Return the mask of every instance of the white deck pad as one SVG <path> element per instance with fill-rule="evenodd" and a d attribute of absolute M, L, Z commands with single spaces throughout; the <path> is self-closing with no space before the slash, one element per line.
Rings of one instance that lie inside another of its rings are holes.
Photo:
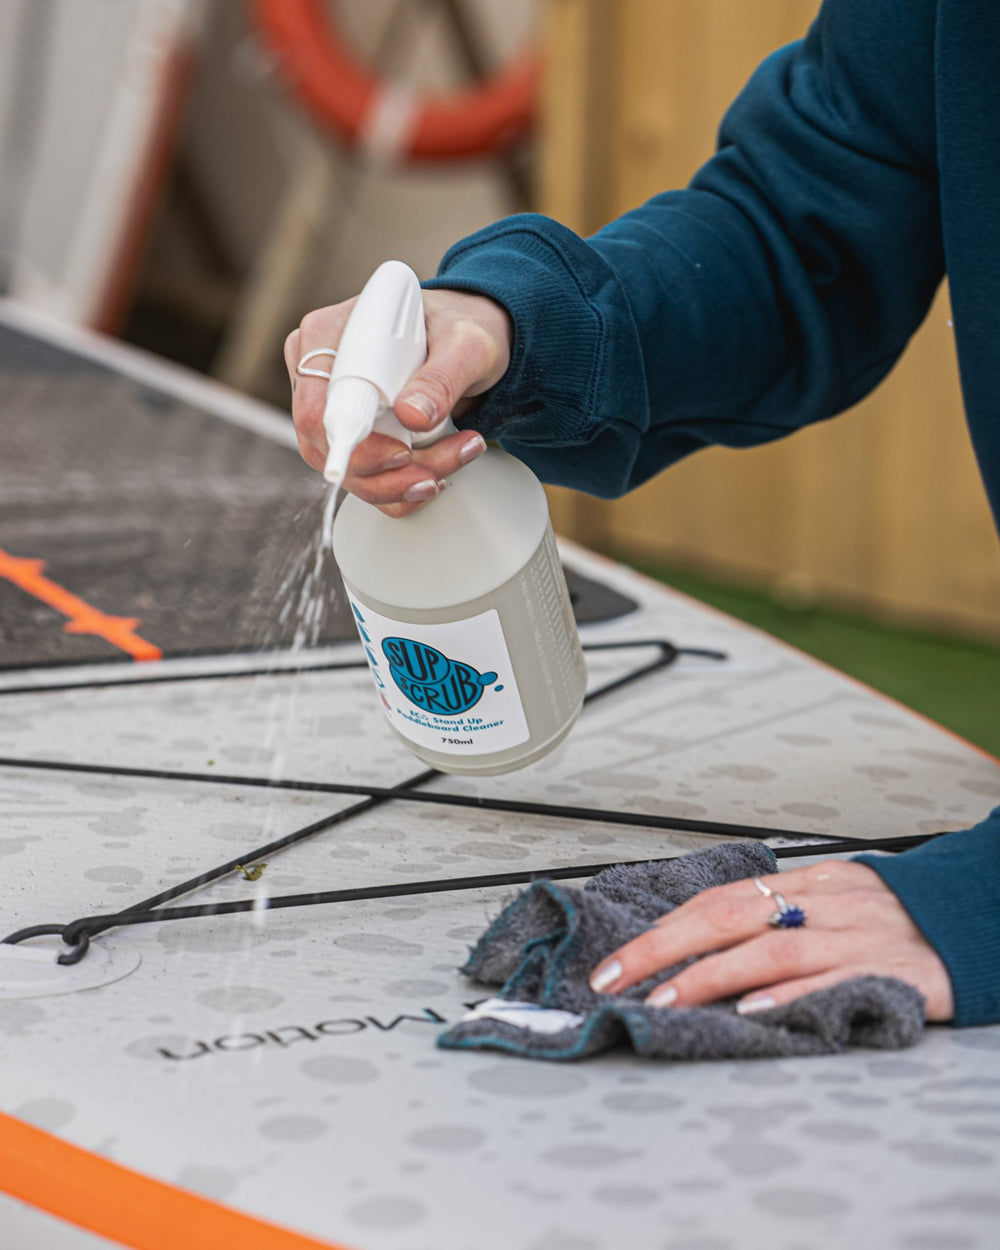
<path fill-rule="evenodd" d="M 356 1250 L 801 1250 L 994 1250 L 1000 1207 L 1000 1029 L 932 1029 L 913 1051 L 799 1060 L 656 1066 L 623 1053 L 572 1066 L 434 1048 L 435 1035 L 491 995 L 456 974 L 469 948 L 515 887 L 484 887 L 122 926 L 96 937 L 81 963 L 53 964 L 54 937 L 45 936 L 0 959 L 0 1182 L 0 1190 L 32 1196 L 33 1209 L 0 1194 L 0 1246 L 6 1250 L 302 1248 L 293 1233 Z M 362 656 L 353 644 L 300 653 L 210 655 L 145 664 L 78 664 L 0 673 L 0 933 L 119 911 L 223 862 L 245 865 L 175 906 L 669 856 L 713 842 L 707 835 L 625 822 L 653 817 L 788 830 L 774 845 L 813 837 L 870 839 L 967 827 L 1000 801 L 1000 765 L 927 721 L 761 634 L 577 548 L 565 547 L 567 562 L 639 601 L 638 612 L 580 630 L 585 644 L 662 639 L 728 654 L 725 661 L 686 656 L 589 706 L 564 745 L 539 764 L 499 779 L 433 778 L 418 795 L 452 795 L 452 805 L 399 798 L 380 803 L 320 786 L 395 787 L 422 770 L 386 727 L 366 669 L 327 668 Z M 120 346 L 61 330 L 0 303 L 0 319 L 283 446 L 294 438 L 276 413 Z M 659 656 L 655 646 L 586 652 L 594 688 Z M 456 805 L 477 798 L 617 813 L 604 819 Z M 293 1231 L 287 1236 L 255 1224 L 212 1234 L 220 1210 L 183 1197 L 202 1194 L 229 1211 Z M 255 848 L 313 824 L 326 827 L 281 852 L 255 856 Z M 122 1231 L 126 1190 L 146 1227 Z"/>
<path fill-rule="evenodd" d="M 142 962 L 121 979 L 76 993 L 0 1000 L 0 1109 L 127 1166 L 316 1238 L 368 1250 L 597 1250 L 608 1246 L 907 1245 L 906 1236 L 945 1228 L 969 1246 L 989 1245 L 1000 1172 L 1000 1030 L 933 1030 L 914 1052 L 812 1060 L 655 1067 L 621 1054 L 574 1067 L 434 1049 L 435 1034 L 486 996 L 454 971 L 511 889 L 495 888 L 146 924 L 97 938 L 79 970 L 123 942 Z M 364 670 L 211 676 L 201 662 L 143 668 L 143 676 L 183 671 L 195 680 L 0 695 L 0 752 L 5 758 L 96 765 L 109 771 L 87 774 L 5 765 L 1 769 L 4 930 L 118 910 L 180 880 L 352 804 L 353 796 L 115 774 L 117 767 L 393 787 L 421 769 L 386 730 Z M 777 827 L 827 836 L 883 837 L 973 824 L 1000 798 L 1000 765 L 924 720 L 748 628 L 571 547 L 567 559 L 641 601 L 638 613 L 582 632 L 585 642 L 656 638 L 728 652 L 730 661 L 683 660 L 589 707 L 564 747 L 534 767 L 497 779 L 436 778 L 424 790 Z M 701 835 L 392 800 L 272 857 L 256 882 L 234 873 L 184 903 L 669 855 L 707 843 Z M 593 683 L 606 681 L 654 651 L 588 652 Z M 211 671 L 231 674 L 254 657 L 223 657 Z"/>

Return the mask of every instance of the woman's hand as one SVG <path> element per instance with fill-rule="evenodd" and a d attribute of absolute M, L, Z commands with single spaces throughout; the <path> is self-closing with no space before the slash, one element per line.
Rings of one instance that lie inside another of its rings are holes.
<path fill-rule="evenodd" d="M 427 433 L 454 411 L 462 412 L 462 401 L 483 393 L 498 382 L 508 367 L 513 330 L 506 309 L 487 297 L 451 290 L 423 292 L 429 354 L 425 363 L 401 391 L 393 410 L 402 424 L 415 433 Z M 392 516 L 405 516 L 438 495 L 446 478 L 486 450 L 482 436 L 466 430 L 444 438 L 427 448 L 410 451 L 401 441 L 375 432 L 356 447 L 343 488 Z M 292 412 L 302 458 L 312 467 L 322 471 L 329 447 L 322 421 L 327 382 L 322 378 L 297 376 L 296 366 L 306 352 L 321 347 L 336 347 L 356 299 L 310 312 L 285 341 L 284 355 L 293 390 Z M 322 358 L 310 366 L 330 367 Z"/>
<path fill-rule="evenodd" d="M 767 921 L 778 909 L 775 899 L 764 895 L 750 879 L 706 890 L 654 923 L 650 929 L 609 956 L 594 969 L 589 982 L 596 992 L 616 993 L 692 956 L 704 956 L 652 991 L 645 1001 L 652 1006 L 688 1007 L 741 994 L 736 1010 L 743 1014 L 769 1009 L 840 981 L 863 976 L 889 976 L 915 986 L 924 996 L 928 1021 L 948 1021 L 954 1013 L 951 983 L 944 965 L 879 875 L 863 864 L 834 860 L 761 878 L 763 884 L 806 912 L 806 925 L 796 928 L 771 928 Z"/>

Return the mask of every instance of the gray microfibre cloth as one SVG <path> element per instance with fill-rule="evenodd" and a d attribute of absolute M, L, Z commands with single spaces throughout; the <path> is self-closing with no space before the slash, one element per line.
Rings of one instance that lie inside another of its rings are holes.
<path fill-rule="evenodd" d="M 778 866 L 770 848 L 754 841 L 724 844 L 662 862 L 612 867 L 595 876 L 582 889 L 544 880 L 535 882 L 503 910 L 474 948 L 462 972 L 481 984 L 502 986 L 496 997 L 438 1037 L 441 1048 L 494 1049 L 534 1058 L 565 1060 L 582 1058 L 625 1043 L 644 1057 L 674 1060 L 797 1056 L 839 1053 L 851 1046 L 892 1049 L 915 1045 L 923 1032 L 925 1013 L 924 999 L 914 987 L 891 978 L 866 977 L 840 983 L 782 1006 L 748 1016 L 736 1014 L 735 999 L 696 1008 L 651 1008 L 643 1001 L 655 985 L 672 977 L 684 964 L 676 965 L 617 995 L 597 995 L 588 986 L 588 975 L 600 960 L 650 927 L 653 921 L 708 887 L 775 872 Z"/>

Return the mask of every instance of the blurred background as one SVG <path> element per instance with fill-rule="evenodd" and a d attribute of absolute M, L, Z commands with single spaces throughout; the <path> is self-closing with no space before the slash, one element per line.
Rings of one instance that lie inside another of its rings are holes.
<path fill-rule="evenodd" d="M 398 256 L 429 277 L 449 243 L 507 213 L 536 208 L 585 234 L 661 189 L 682 185 L 711 152 L 720 115 L 762 57 L 806 31 L 819 0 L 385 0 L 0 0 L 0 290 L 56 317 L 110 333 L 280 406 L 288 405 L 281 341 L 307 310 L 354 294 L 381 259 Z M 837 421 L 753 451 L 708 450 L 614 504 L 555 490 L 550 501 L 557 530 L 757 622 L 1000 752 L 995 696 L 1000 680 L 1000 548 L 965 432 L 946 289 L 894 374 L 873 397 Z"/>

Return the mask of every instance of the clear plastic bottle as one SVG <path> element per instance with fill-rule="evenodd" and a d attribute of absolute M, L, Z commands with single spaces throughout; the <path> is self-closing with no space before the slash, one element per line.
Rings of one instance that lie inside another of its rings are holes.
<path fill-rule="evenodd" d="M 540 759 L 567 735 L 581 709 L 586 680 L 585 665 L 541 485 L 525 465 L 492 447 L 449 480 L 449 487 L 424 509 L 395 520 L 350 495 L 344 499 L 333 526 L 333 546 L 380 699 L 391 728 L 422 761 L 445 772 L 483 775 L 511 771 Z M 339 482 L 354 446 L 374 427 L 399 437 L 407 435 L 390 414 L 395 395 L 424 359 L 422 300 L 416 275 L 398 262 L 386 262 L 367 284 L 344 332 L 331 379 L 325 421 L 331 449 L 327 478 Z"/>

